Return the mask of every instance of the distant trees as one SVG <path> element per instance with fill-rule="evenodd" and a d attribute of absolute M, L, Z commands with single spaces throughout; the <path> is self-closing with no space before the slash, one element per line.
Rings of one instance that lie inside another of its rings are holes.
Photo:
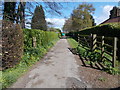
<path fill-rule="evenodd" d="M 63 29 L 66 33 L 68 31 L 72 31 L 72 18 L 68 18 L 65 22 L 64 27 L 63 25 Z"/>
<path fill-rule="evenodd" d="M 42 5 L 38 6 L 37 6 L 34 12 L 34 14 L 32 18 L 31 27 L 32 29 L 36 29 L 47 30 L 47 23 L 46 23 L 44 11 Z"/>
<path fill-rule="evenodd" d="M 94 26 L 95 24 L 92 14 L 93 13 L 95 9 L 92 5 L 93 4 L 88 4 L 84 3 L 80 5 L 75 9 L 74 9 L 72 14 L 71 15 L 71 16 L 68 20 L 67 19 L 63 28 L 63 30 L 73 31 L 77 31 L 82 29 L 88 27 Z"/>

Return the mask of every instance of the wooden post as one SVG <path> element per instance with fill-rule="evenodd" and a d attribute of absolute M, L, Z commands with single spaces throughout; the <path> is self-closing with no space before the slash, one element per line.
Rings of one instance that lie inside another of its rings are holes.
<path fill-rule="evenodd" d="M 33 37 L 33 47 L 36 47 L 36 37 Z"/>
<path fill-rule="evenodd" d="M 90 46 L 92 52 L 93 42 L 93 34 L 90 34 Z"/>
<path fill-rule="evenodd" d="M 120 54 L 119 56 L 120 52 L 120 48 L 116 48 L 118 49 L 117 52 L 118 59 L 120 62 Z M 118 42 L 116 43 L 118 43 L 117 47 L 120 47 L 120 37 L 116 37 L 118 38 Z"/>
<path fill-rule="evenodd" d="M 80 43 L 80 36 L 79 38 L 80 35 L 78 33 L 78 46 Z"/>
<path fill-rule="evenodd" d="M 105 38 L 106 37 L 102 36 L 102 41 L 101 45 L 102 43 L 101 48 L 101 62 L 104 56 L 104 49 L 105 51 L 104 47 L 105 41 L 104 42 Z"/>
<path fill-rule="evenodd" d="M 93 40 L 92 40 L 93 42 L 92 46 L 93 44 L 92 51 L 94 51 L 96 49 L 97 45 L 96 46 L 97 39 L 97 35 L 95 34 L 93 34 Z"/>
<path fill-rule="evenodd" d="M 112 66 L 115 67 L 115 63 L 117 55 L 117 37 L 114 37 L 114 41 L 113 52 L 113 61 Z"/>

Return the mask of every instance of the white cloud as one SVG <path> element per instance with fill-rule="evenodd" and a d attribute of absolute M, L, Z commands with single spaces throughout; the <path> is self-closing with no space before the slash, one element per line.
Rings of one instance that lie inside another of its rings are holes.
<path fill-rule="evenodd" d="M 60 28 L 61 29 L 64 24 L 65 20 L 63 17 L 62 19 L 56 18 L 46 18 L 47 23 L 48 22 L 51 22 L 53 24 L 52 27 Z"/>
<path fill-rule="evenodd" d="M 113 6 L 109 5 L 104 6 L 100 7 L 102 8 L 102 12 L 101 15 L 96 17 L 97 16 L 94 16 L 95 20 L 97 24 L 97 25 L 108 19 L 110 14 L 110 10 L 112 10 Z"/>

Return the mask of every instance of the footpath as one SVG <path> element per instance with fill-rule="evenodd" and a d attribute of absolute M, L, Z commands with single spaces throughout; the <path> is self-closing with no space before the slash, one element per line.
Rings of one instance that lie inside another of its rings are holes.
<path fill-rule="evenodd" d="M 76 61 L 74 55 L 70 51 L 69 49 L 70 47 L 66 39 L 60 39 L 56 44 L 45 56 L 42 61 L 40 61 L 30 69 L 27 73 L 17 80 L 17 82 L 12 85 L 11 88 L 90 88 L 90 86 L 85 84 L 80 78 L 80 75 L 78 73 L 78 68 L 79 66 Z"/>

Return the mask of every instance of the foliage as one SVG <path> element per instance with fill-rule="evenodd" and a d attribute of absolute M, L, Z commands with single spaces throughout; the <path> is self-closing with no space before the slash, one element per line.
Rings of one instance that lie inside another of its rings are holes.
<path fill-rule="evenodd" d="M 114 75 L 116 74 L 120 74 L 120 72 L 119 67 L 114 67 L 113 69 L 112 64 L 113 63 L 108 62 L 110 61 L 104 60 L 104 62 L 103 62 L 106 67 L 105 70 L 107 72 Z"/>
<path fill-rule="evenodd" d="M 106 81 L 106 78 L 104 77 L 100 77 L 97 79 L 103 82 Z"/>
<path fill-rule="evenodd" d="M 39 48 L 43 47 L 46 48 L 47 46 L 47 45 L 51 44 L 51 41 L 56 40 L 58 37 L 58 33 L 48 31 L 44 31 L 35 29 L 24 29 L 23 33 L 24 31 L 24 44 L 25 42 L 24 47 L 25 51 L 28 50 L 30 49 L 28 48 L 33 48 L 33 37 L 36 37 L 36 47 Z"/>
<path fill-rule="evenodd" d="M 34 12 L 34 14 L 32 18 L 31 28 L 34 29 L 38 29 L 45 30 L 46 32 L 47 28 L 47 24 L 46 23 L 44 11 L 42 5 L 38 6 L 37 6 Z"/>
<path fill-rule="evenodd" d="M 92 27 L 91 27 L 84 29 L 80 30 L 82 31 L 70 32 L 66 34 L 66 35 L 71 37 L 75 39 L 76 41 L 79 33 L 80 36 L 81 35 L 86 36 L 84 35 L 97 34 L 99 36 L 113 37 L 118 37 L 119 38 L 120 37 L 119 32 L 120 34 L 120 23 L 110 23 L 108 24 L 103 24 Z"/>
<path fill-rule="evenodd" d="M 71 17 L 69 18 L 66 20 L 65 19 L 65 23 L 63 27 L 63 31 L 68 32 L 72 31 L 72 18 Z"/>
<path fill-rule="evenodd" d="M 15 66 L 15 67 L 7 69 L 7 70 L 2 71 L 2 76 L 0 77 L 0 81 L 2 84 L 2 88 L 4 88 L 8 87 L 13 83 L 23 74 L 25 73 L 23 72 L 26 72 L 29 68 L 30 67 L 34 64 L 41 59 L 48 50 L 50 48 L 55 44 L 58 39 L 58 33 L 45 31 L 34 29 L 35 30 L 31 29 L 26 29 L 22 30 L 24 31 L 24 53 L 22 59 L 21 58 L 20 63 Z M 33 47 L 32 42 L 32 37 L 36 37 L 36 39 L 37 41 L 36 40 L 37 46 L 35 47 Z"/>
<path fill-rule="evenodd" d="M 73 12 L 71 16 L 72 16 L 72 29 L 76 31 L 76 30 L 79 31 L 77 30 L 82 29 L 88 27 L 93 26 L 93 18 L 91 14 L 91 12 L 92 14 L 94 10 L 95 10 L 91 4 L 88 4 L 84 3 L 80 5 L 74 10 L 73 11 Z"/>
<path fill-rule="evenodd" d="M 75 39 L 77 42 L 78 38 L 78 34 L 82 36 L 86 36 L 85 35 L 87 36 L 91 34 L 97 34 L 97 36 L 102 36 L 109 37 L 113 38 L 111 37 L 117 37 L 118 39 L 118 47 L 120 44 L 120 40 L 119 42 L 120 38 L 119 40 L 120 34 L 119 35 L 120 31 L 120 23 L 110 23 L 108 24 L 103 24 L 92 27 L 86 28 L 87 29 L 82 29 L 82 31 L 74 32 L 70 32 L 66 34 L 66 35 L 71 37 Z M 112 39 L 106 38 L 105 37 L 105 42 L 109 43 L 111 45 L 114 43 L 110 40 Z M 108 50 L 106 51 L 108 51 L 112 50 L 108 48 L 104 48 Z M 110 58 L 109 56 L 105 54 L 110 60 L 111 60 L 111 56 Z M 118 55 L 119 53 L 120 49 L 119 51 L 120 48 L 118 48 L 117 52 L 118 50 Z M 118 56 L 118 60 L 120 60 L 119 57 L 120 59 L 119 55 L 116 56 Z"/>
<path fill-rule="evenodd" d="M 80 5 L 74 10 L 73 11 L 73 12 L 71 16 L 72 16 L 72 29 L 76 31 L 79 31 L 77 30 L 82 29 L 88 27 L 93 26 L 93 18 L 91 14 L 92 13 L 93 13 L 95 9 L 93 8 L 92 4 L 91 4 L 84 3 Z"/>
<path fill-rule="evenodd" d="M 120 23 L 111 23 L 107 24 L 103 24 L 92 27 L 87 28 L 82 30 L 83 31 L 75 32 L 78 33 L 81 35 L 90 35 L 92 32 L 92 34 L 96 34 L 100 36 L 106 36 L 115 37 L 119 37 L 120 35 L 119 36 L 120 30 Z"/>
<path fill-rule="evenodd" d="M 117 66 L 114 68 L 112 67 L 112 63 L 109 61 L 105 59 L 102 61 L 101 60 L 101 56 L 100 52 L 101 54 L 100 50 L 91 51 L 88 47 L 83 46 L 80 44 L 79 46 L 78 44 L 74 39 L 70 38 L 69 40 L 68 38 L 68 41 L 71 47 L 72 46 L 74 49 L 75 47 L 78 54 L 79 52 L 80 56 L 81 56 L 89 60 L 89 61 L 84 62 L 87 64 L 92 64 L 93 66 L 96 62 L 101 63 L 105 66 L 105 69 L 104 70 L 109 73 L 112 74 L 116 75 L 114 74 L 120 74 L 119 66 Z M 112 58 L 107 54 L 105 52 L 105 57 L 109 58 L 110 59 Z M 115 62 L 117 63 L 120 61 Z"/>
<path fill-rule="evenodd" d="M 23 53 L 23 34 L 22 30 L 19 25 L 15 24 L 11 23 L 13 22 L 7 21 L 2 21 L 2 26 L 3 24 L 2 31 L 2 42 L 3 40 L 2 45 L 2 69 L 6 69 L 12 67 L 17 64 L 19 63 Z"/>
<path fill-rule="evenodd" d="M 87 28 L 85 27 L 90 27 L 95 25 L 94 20 L 92 14 L 93 13 L 95 9 L 92 5 L 92 4 L 91 4 L 84 3 L 80 4 L 77 8 L 73 10 L 73 14 L 72 12 L 70 19 L 69 17 L 68 20 L 66 20 L 64 25 L 63 28 L 64 31 L 69 31 L 67 32 L 74 31 L 78 31 L 80 29 Z"/>
<path fill-rule="evenodd" d="M 13 22 L 15 21 L 15 12 L 16 2 L 4 2 L 4 6 L 3 15 L 3 20 L 5 20 Z"/>
<path fill-rule="evenodd" d="M 86 47 L 82 48 L 84 47 L 78 46 L 77 48 L 77 52 L 83 57 L 89 59 L 89 61 L 86 61 L 86 64 L 93 64 L 93 66 L 96 62 L 103 63 L 103 64 L 105 67 L 105 71 L 111 74 L 115 74 L 113 75 L 118 74 L 120 74 L 120 69 L 119 71 L 118 67 L 113 68 L 112 65 L 112 63 L 111 62 L 106 60 L 105 58 L 104 61 L 101 61 L 101 55 L 99 51 L 99 50 L 92 51 L 90 50 Z M 107 58 L 111 58 L 106 54 L 105 55 Z M 85 48 L 86 48 L 86 49 L 85 50 Z"/>

